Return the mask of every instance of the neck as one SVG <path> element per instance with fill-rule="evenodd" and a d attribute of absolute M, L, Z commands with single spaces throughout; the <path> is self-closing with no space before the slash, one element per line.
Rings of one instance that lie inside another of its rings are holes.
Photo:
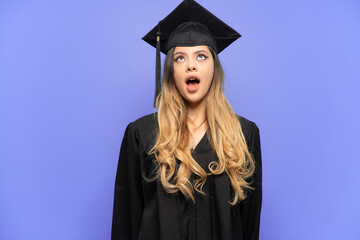
<path fill-rule="evenodd" d="M 191 149 L 195 148 L 204 135 L 207 129 L 206 112 L 206 106 L 205 101 L 201 101 L 200 103 L 194 104 L 188 104 L 187 113 L 187 125 L 189 132 L 189 145 Z"/>
<path fill-rule="evenodd" d="M 188 104 L 187 115 L 187 120 L 188 118 L 187 125 L 191 133 L 192 132 L 198 130 L 198 128 L 205 124 L 203 123 L 206 122 L 206 105 L 205 101 L 201 101 L 200 103 L 192 104 Z M 206 123 L 205 125 L 205 130 L 206 128 Z"/>
<path fill-rule="evenodd" d="M 200 123 L 203 122 L 206 116 L 206 106 L 205 101 L 201 101 L 200 103 L 192 104 L 188 104 L 187 115 L 187 117 L 190 121 L 191 122 L 195 123 L 200 122 Z"/>

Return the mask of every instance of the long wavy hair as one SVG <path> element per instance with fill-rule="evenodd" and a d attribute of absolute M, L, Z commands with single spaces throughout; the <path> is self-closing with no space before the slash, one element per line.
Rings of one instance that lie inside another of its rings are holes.
<path fill-rule="evenodd" d="M 159 179 L 165 191 L 169 193 L 175 193 L 179 191 L 186 197 L 195 201 L 194 196 L 194 190 L 203 194 L 202 188 L 207 178 L 207 174 L 203 168 L 195 161 L 191 154 L 189 143 L 190 139 L 187 124 L 187 103 L 179 93 L 175 85 L 173 66 L 173 59 L 174 47 L 168 51 L 165 61 L 164 68 L 163 85 L 161 93 L 157 96 L 156 105 L 158 112 L 158 131 L 156 141 L 154 146 L 149 153 L 155 155 L 157 163 L 155 175 L 155 179 Z M 218 162 L 213 161 L 208 166 L 209 174 L 219 175 L 225 172 L 229 177 L 234 194 L 233 199 L 229 202 L 233 205 L 246 198 L 246 189 L 251 189 L 250 182 L 247 180 L 253 175 L 255 167 L 254 161 L 248 149 L 241 127 L 240 122 L 226 98 L 223 91 L 224 79 L 224 75 L 221 64 L 215 51 L 210 46 L 209 48 L 214 60 L 214 76 L 209 91 L 205 97 L 206 105 L 206 113 L 207 135 L 212 146 L 218 157 Z"/>

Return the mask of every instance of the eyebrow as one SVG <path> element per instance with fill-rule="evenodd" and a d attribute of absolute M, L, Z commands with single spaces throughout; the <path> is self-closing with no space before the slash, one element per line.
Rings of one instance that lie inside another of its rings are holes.
<path fill-rule="evenodd" d="M 210 54 L 205 50 L 200 50 L 193 52 L 196 54 L 201 53 L 205 53 Z M 182 55 L 186 55 L 186 53 L 184 52 L 176 52 L 175 51 L 174 56 L 179 54 Z"/>

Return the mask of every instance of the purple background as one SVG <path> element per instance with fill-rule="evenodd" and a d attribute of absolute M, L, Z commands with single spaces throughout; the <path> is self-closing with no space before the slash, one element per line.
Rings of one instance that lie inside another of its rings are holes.
<path fill-rule="evenodd" d="M 42 1 L 0 0 L 0 239 L 12 240 L 33 239 L 87 239 L 110 239 L 114 182 L 120 145 L 126 125 L 140 116 L 153 112 L 155 50 L 140 39 L 144 35 L 181 2 L 173 0 L 149 1 L 82 0 Z M 360 93 L 360 2 L 356 0 L 250 1 L 198 1 L 244 36 L 219 55 L 226 74 L 228 99 L 237 113 L 257 123 L 261 131 L 263 158 L 263 206 L 261 228 L 261 240 L 360 239 L 360 165 L 359 152 Z"/>

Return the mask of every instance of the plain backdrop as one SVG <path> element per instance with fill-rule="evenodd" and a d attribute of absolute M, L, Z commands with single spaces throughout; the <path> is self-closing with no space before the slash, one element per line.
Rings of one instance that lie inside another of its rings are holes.
<path fill-rule="evenodd" d="M 43 240 L 101 240 L 110 238 L 114 183 L 120 145 L 126 125 L 143 115 L 155 112 L 152 107 L 155 81 L 155 49 L 140 39 L 181 2 L 177 0 L 136 1 L 104 0 L 0 0 L 0 240 Z M 300 1 L 278 0 L 267 1 L 231 0 L 214 1 L 198 0 L 201 4 L 244 36 L 219 55 L 226 74 L 226 95 L 237 113 L 257 123 L 260 129 L 263 159 L 263 202 L 260 240 L 360 240 L 360 162 L 359 151 L 360 93 L 360 2 L 356 0 L 306 0 Z"/>

